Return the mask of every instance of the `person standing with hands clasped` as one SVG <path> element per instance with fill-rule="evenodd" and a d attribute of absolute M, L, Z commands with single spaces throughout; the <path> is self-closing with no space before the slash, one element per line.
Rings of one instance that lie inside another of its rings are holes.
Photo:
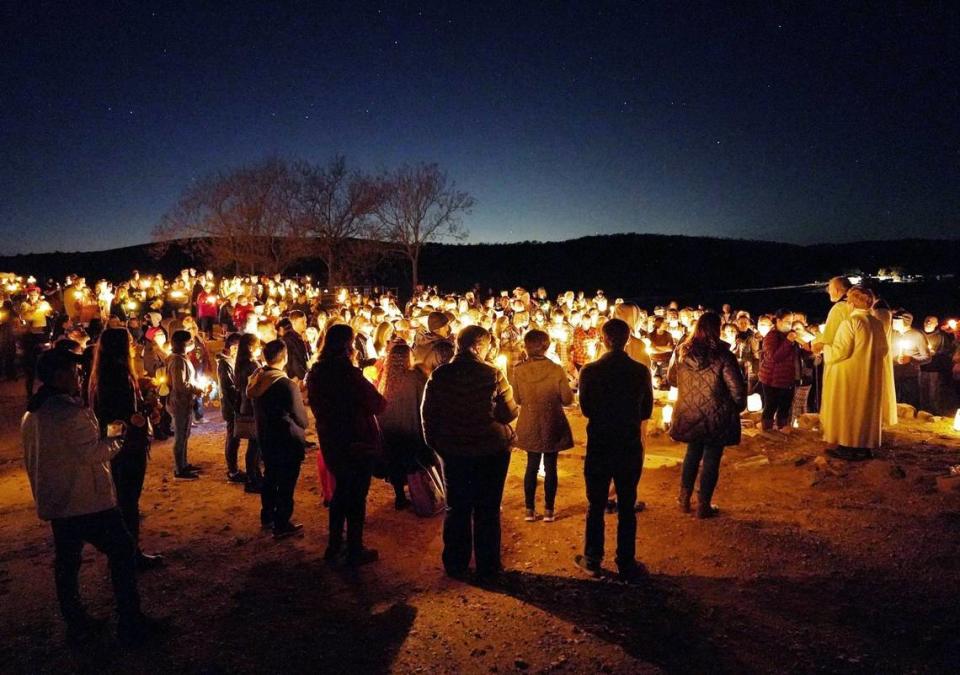
<path fill-rule="evenodd" d="M 51 522 L 55 549 L 55 579 L 58 602 L 71 640 L 81 638 L 94 621 L 88 615 L 80 599 L 78 577 L 84 543 L 90 543 L 107 555 L 118 614 L 118 634 L 122 642 L 135 642 L 145 637 L 154 624 L 141 613 L 136 577 L 136 546 L 126 527 L 117 503 L 109 462 L 121 450 L 118 441 L 125 433 L 125 424 L 117 419 L 107 425 L 108 437 L 102 437 L 96 416 L 80 402 L 79 357 L 64 350 L 50 350 L 40 357 L 37 373 L 43 385 L 30 400 L 21 424 L 25 463 L 39 518 Z"/>
<path fill-rule="evenodd" d="M 736 358 L 720 337 L 721 327 L 719 314 L 706 311 L 698 320 L 692 333 L 676 350 L 668 371 L 669 383 L 679 389 L 670 431 L 670 438 L 688 444 L 682 468 L 680 493 L 678 502 L 682 511 L 689 514 L 692 491 L 699 472 L 700 482 L 697 516 L 704 519 L 715 516 L 720 510 L 710 502 L 718 480 L 721 457 L 725 446 L 739 444 L 741 437 L 740 413 L 746 408 L 746 383 Z"/>
<path fill-rule="evenodd" d="M 616 561 L 620 576 L 626 580 L 634 578 L 639 570 L 635 555 L 636 543 L 636 522 L 635 505 L 643 461 L 643 436 L 646 421 L 652 416 L 653 398 L 650 369 L 626 355 L 625 348 L 630 337 L 630 327 L 621 319 L 612 319 L 602 326 L 602 336 L 607 352 L 597 360 L 584 366 L 580 373 L 580 405 L 583 415 L 588 418 L 587 433 L 587 450 L 584 469 L 588 505 L 584 554 L 576 556 L 575 564 L 592 576 L 599 576 L 604 555 L 604 516 L 611 480 L 616 487 L 618 514 Z"/>

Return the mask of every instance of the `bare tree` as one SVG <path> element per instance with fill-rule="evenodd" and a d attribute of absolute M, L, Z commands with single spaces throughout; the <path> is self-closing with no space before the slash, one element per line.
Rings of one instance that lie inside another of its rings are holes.
<path fill-rule="evenodd" d="M 406 165 L 381 177 L 376 212 L 384 238 L 410 262 L 412 287 L 415 291 L 419 282 L 419 265 L 424 244 L 448 238 L 463 239 L 469 234 L 462 224 L 462 216 L 470 212 L 476 201 L 468 192 L 457 190 L 454 181 L 434 163 L 411 166 Z"/>
<path fill-rule="evenodd" d="M 348 170 L 344 156 L 336 156 L 324 167 L 304 163 L 297 165 L 298 194 L 297 203 L 298 219 L 311 241 L 313 251 L 327 266 L 329 286 L 350 281 L 351 275 L 362 269 L 368 261 L 363 257 L 370 254 L 370 250 L 361 240 L 377 238 L 377 222 L 373 217 L 378 196 L 375 182 L 367 175 L 357 170 Z"/>
<path fill-rule="evenodd" d="M 175 207 L 165 214 L 153 232 L 155 240 L 188 239 L 191 246 L 203 256 L 208 264 L 219 269 L 231 269 L 236 273 L 280 273 L 305 255 L 303 223 L 298 219 L 294 205 L 296 186 L 293 174 L 286 163 L 278 159 L 268 159 L 263 161 L 227 172 L 213 173 L 188 187 Z"/>

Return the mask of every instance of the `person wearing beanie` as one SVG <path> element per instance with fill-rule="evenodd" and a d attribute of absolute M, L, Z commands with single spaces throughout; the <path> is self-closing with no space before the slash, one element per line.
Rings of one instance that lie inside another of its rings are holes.
<path fill-rule="evenodd" d="M 413 353 L 415 364 L 428 364 L 434 357 L 434 349 L 439 342 L 447 342 L 452 346 L 450 323 L 448 318 L 443 312 L 431 311 L 427 318 L 427 326 L 428 332 L 417 335 L 414 340 Z"/>

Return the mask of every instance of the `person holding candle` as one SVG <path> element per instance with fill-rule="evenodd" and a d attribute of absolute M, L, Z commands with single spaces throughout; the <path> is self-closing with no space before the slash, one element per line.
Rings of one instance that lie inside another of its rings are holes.
<path fill-rule="evenodd" d="M 693 331 L 679 347 L 671 360 L 667 380 L 679 390 L 670 428 L 670 438 L 688 444 L 683 464 L 678 502 L 682 511 L 688 514 L 694 486 L 700 473 L 697 518 L 715 517 L 720 510 L 711 503 L 718 480 L 721 457 L 725 447 L 739 444 L 741 437 L 740 414 L 747 406 L 746 383 L 735 357 L 720 337 L 720 315 L 706 311 L 697 321 Z"/>
<path fill-rule="evenodd" d="M 471 557 L 475 557 L 477 578 L 481 580 L 496 576 L 502 570 L 501 555 L 500 506 L 510 459 L 509 449 L 514 437 L 510 424 L 518 415 L 511 388 L 503 371 L 485 362 L 492 345 L 490 332 L 479 326 L 467 326 L 458 333 L 456 354 L 451 362 L 434 370 L 426 386 L 421 410 L 425 442 L 441 457 L 447 501 L 443 535 L 444 546 L 442 558 L 446 574 L 454 578 L 462 578 L 467 574 Z"/>
<path fill-rule="evenodd" d="M 588 418 L 587 435 L 587 452 L 584 469 L 588 505 L 585 536 L 584 553 L 575 557 L 575 564 L 590 575 L 599 576 L 604 555 L 604 518 L 611 480 L 616 487 L 618 512 L 616 562 L 621 577 L 630 580 L 639 571 L 636 559 L 636 516 L 635 509 L 638 485 L 642 471 L 645 424 L 652 414 L 653 398 L 650 370 L 632 359 L 624 351 L 630 335 L 629 325 L 619 319 L 613 319 L 603 324 L 602 333 L 607 352 L 599 359 L 584 366 L 580 373 L 580 405 L 582 413 Z"/>
<path fill-rule="evenodd" d="M 911 313 L 902 310 L 895 313 L 893 319 L 896 352 L 894 367 L 894 373 L 897 401 L 919 408 L 920 404 L 920 370 L 921 366 L 930 362 L 931 358 L 927 345 L 926 339 L 921 331 L 913 327 L 913 317 Z"/>
<path fill-rule="evenodd" d="M 559 452 L 573 447 L 572 432 L 562 407 L 573 403 L 573 396 L 565 370 L 545 356 L 551 340 L 546 332 L 533 329 L 522 338 L 528 359 L 515 367 L 513 384 L 516 401 L 520 408 L 517 430 L 517 446 L 527 452 L 527 464 L 524 478 L 525 522 L 536 521 L 535 500 L 539 469 L 542 460 L 545 474 L 545 503 L 544 522 L 553 522 L 555 518 L 555 499 L 558 485 L 557 460 Z"/>
<path fill-rule="evenodd" d="M 762 358 L 759 371 L 759 380 L 763 388 L 763 409 L 761 422 L 763 431 L 772 431 L 775 423 L 781 431 L 790 427 L 794 393 L 797 377 L 797 360 L 799 353 L 797 333 L 792 329 L 792 314 L 782 309 L 775 312 L 776 330 L 770 330 L 763 339 L 762 350 Z"/>
<path fill-rule="evenodd" d="M 846 276 L 838 276 L 831 279 L 826 286 L 826 290 L 833 305 L 828 314 L 826 322 L 822 327 L 819 334 L 812 344 L 813 352 L 819 356 L 823 351 L 824 346 L 831 344 L 840 326 L 849 316 L 852 310 L 846 300 L 847 292 L 852 285 Z M 823 384 L 821 384 L 820 399 L 820 408 L 830 403 L 824 397 Z M 830 366 L 824 362 L 821 382 L 825 383 Z"/>
<path fill-rule="evenodd" d="M 90 543 L 107 556 L 118 615 L 118 635 L 122 642 L 133 643 L 143 639 L 157 625 L 141 613 L 135 566 L 136 547 L 117 504 L 109 463 L 122 448 L 115 437 L 103 437 L 93 412 L 83 406 L 78 397 L 80 386 L 78 374 L 79 356 L 64 350 L 49 350 L 38 361 L 38 375 L 43 385 L 29 403 L 21 425 L 24 460 L 39 518 L 51 523 L 55 550 L 54 573 L 58 603 L 71 640 L 83 639 L 94 623 L 80 599 L 78 577 L 84 543 Z M 124 424 L 118 425 L 122 436 Z"/>
<path fill-rule="evenodd" d="M 860 287 L 853 287 L 847 292 L 852 314 L 838 329 L 831 343 L 823 346 L 824 361 L 828 366 L 824 387 L 824 402 L 820 417 L 824 439 L 830 446 L 826 452 L 828 456 L 849 461 L 868 459 L 872 456 L 872 450 L 880 446 L 882 438 L 884 369 L 884 359 L 889 349 L 883 323 L 869 313 L 875 299 L 871 291 Z"/>
<path fill-rule="evenodd" d="M 187 461 L 187 447 L 196 397 L 202 395 L 204 391 L 199 385 L 195 369 L 188 356 L 195 347 L 191 334 L 183 329 L 173 332 L 171 340 L 171 354 L 166 365 L 166 377 L 169 390 L 166 407 L 173 419 L 174 433 L 174 442 L 175 478 L 193 480 L 198 478 L 198 468 Z"/>
<path fill-rule="evenodd" d="M 382 440 L 376 416 L 384 411 L 386 400 L 364 376 L 355 363 L 355 336 L 352 328 L 345 324 L 334 324 L 327 330 L 319 357 L 307 376 L 308 401 L 314 415 L 320 447 L 326 465 L 335 477 L 336 487 L 329 509 L 329 541 L 323 558 L 330 563 L 337 562 L 343 552 L 344 532 L 346 528 L 346 563 L 351 566 L 366 565 L 379 559 L 378 551 L 363 546 L 367 494 L 369 490 L 374 461 L 382 453 Z"/>

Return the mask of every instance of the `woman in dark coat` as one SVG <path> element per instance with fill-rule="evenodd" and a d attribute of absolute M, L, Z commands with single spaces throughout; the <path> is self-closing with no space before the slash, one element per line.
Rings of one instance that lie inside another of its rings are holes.
<path fill-rule="evenodd" d="M 740 413 L 746 408 L 746 385 L 737 360 L 727 344 L 720 340 L 721 320 L 716 313 L 706 312 L 699 319 L 693 332 L 677 349 L 669 367 L 668 378 L 671 385 L 679 389 L 670 431 L 671 439 L 688 444 L 682 471 L 680 495 L 678 501 L 682 510 L 689 513 L 692 491 L 702 462 L 697 516 L 701 518 L 714 517 L 719 510 L 710 502 L 718 480 L 720 460 L 725 446 L 739 444 L 741 436 Z"/>
<path fill-rule="evenodd" d="M 96 344 L 89 382 L 89 397 L 90 405 L 99 422 L 101 435 L 106 437 L 108 424 L 117 420 L 124 422 L 126 427 L 120 452 L 111 460 L 111 472 L 115 487 L 118 505 L 125 525 L 137 547 L 137 564 L 140 569 L 152 568 L 162 563 L 162 556 L 145 554 L 139 547 L 139 500 L 143 487 L 150 444 L 146 417 L 141 413 L 142 401 L 137 381 L 134 375 L 132 341 L 127 329 L 115 328 L 104 331 Z"/>
<path fill-rule="evenodd" d="M 255 334 L 244 333 L 239 341 L 234 371 L 236 389 L 239 394 L 239 415 L 253 415 L 252 403 L 247 396 L 247 388 L 249 379 L 261 366 L 260 360 L 261 354 L 261 341 Z M 249 493 L 259 493 L 262 485 L 261 454 L 257 438 L 250 438 L 247 443 L 245 458 L 246 482 L 245 491 Z"/>
<path fill-rule="evenodd" d="M 371 480 L 373 459 L 383 451 L 376 416 L 386 408 L 386 401 L 355 364 L 354 331 L 349 325 L 337 324 L 328 328 L 319 357 L 307 376 L 309 403 L 316 421 L 318 438 L 325 463 L 334 475 L 336 487 L 329 511 L 329 542 L 324 558 L 329 562 L 335 562 L 341 553 L 345 525 L 347 530 L 346 563 L 355 566 L 378 560 L 377 551 L 363 547 L 362 537 L 365 517 L 365 503 Z"/>
<path fill-rule="evenodd" d="M 389 477 L 395 491 L 395 508 L 400 511 L 410 504 L 404 492 L 406 476 L 418 462 L 432 461 L 432 453 L 427 449 L 423 437 L 420 409 L 427 378 L 422 371 L 414 366 L 412 349 L 403 341 L 394 344 L 390 347 L 378 389 L 387 401 L 386 409 L 377 417 L 384 439 L 384 448 L 389 469 Z"/>

